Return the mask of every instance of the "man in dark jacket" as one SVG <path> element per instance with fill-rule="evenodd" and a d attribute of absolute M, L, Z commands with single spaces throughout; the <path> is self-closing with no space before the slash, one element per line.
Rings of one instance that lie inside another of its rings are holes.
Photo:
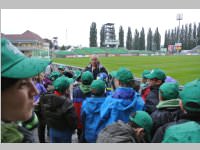
<path fill-rule="evenodd" d="M 183 89 L 180 93 L 180 99 L 181 97 L 180 105 L 184 113 L 181 117 L 181 119 L 177 121 L 166 124 L 160 127 L 156 132 L 153 138 L 152 143 L 161 143 L 159 142 L 168 143 L 200 143 L 200 92 L 200 79 L 192 81 L 186 84 Z"/>
<path fill-rule="evenodd" d="M 148 74 L 144 76 L 148 79 L 149 79 L 150 92 L 146 98 L 145 108 L 146 112 L 148 112 L 150 114 L 156 110 L 156 106 L 159 102 L 159 87 L 164 83 L 166 76 L 164 72 L 162 70 L 158 69 L 154 69 Z"/>
<path fill-rule="evenodd" d="M 151 116 L 153 120 L 153 125 L 152 134 L 161 126 L 169 122 L 175 121 L 180 119 L 181 113 L 182 115 L 182 109 L 181 111 L 179 103 L 180 99 L 178 99 L 179 93 L 179 88 L 177 83 L 165 83 L 161 85 L 159 89 L 159 99 L 160 101 L 158 105 L 156 106 L 157 110 L 154 111 L 151 115 Z"/>
<path fill-rule="evenodd" d="M 105 128 L 98 134 L 97 143 L 146 143 L 150 142 L 151 137 L 150 132 L 151 134 L 151 129 L 153 124 L 152 120 L 148 113 L 147 113 L 143 111 L 136 111 L 129 116 L 129 120 L 128 123 L 124 123 L 123 121 L 119 120 L 115 123 L 111 125 L 109 125 Z"/>
<path fill-rule="evenodd" d="M 85 71 L 90 71 L 93 75 L 94 79 L 96 80 L 98 74 L 104 72 L 108 75 L 108 73 L 105 67 L 101 65 L 99 60 L 97 56 L 95 55 L 94 54 L 91 58 L 91 62 L 90 63 L 84 70 Z"/>

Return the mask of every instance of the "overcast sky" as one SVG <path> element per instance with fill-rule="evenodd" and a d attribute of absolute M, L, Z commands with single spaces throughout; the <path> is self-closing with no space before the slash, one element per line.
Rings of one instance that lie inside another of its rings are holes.
<path fill-rule="evenodd" d="M 135 29 L 141 30 L 143 26 L 145 30 L 145 36 L 147 36 L 148 28 L 152 27 L 151 28 L 154 33 L 157 26 L 161 35 L 161 46 L 164 42 L 164 34 L 166 29 L 170 29 L 174 28 L 179 25 L 177 19 L 176 21 L 176 16 L 179 12 L 183 14 L 183 19 L 179 24 L 187 24 L 196 22 L 197 25 L 200 21 L 200 9 L 1 9 L 1 32 L 7 34 L 20 34 L 28 30 L 29 30 L 39 35 L 43 38 L 47 38 L 51 39 L 56 36 L 58 39 L 58 45 L 75 45 L 89 46 L 89 38 L 90 26 L 92 22 L 96 22 L 97 26 L 97 41 L 99 46 L 100 40 L 100 30 L 102 25 L 106 23 L 115 23 L 115 28 L 116 38 L 118 39 L 119 26 L 121 25 L 124 29 L 125 41 L 128 27 L 131 27 L 133 37 Z"/>

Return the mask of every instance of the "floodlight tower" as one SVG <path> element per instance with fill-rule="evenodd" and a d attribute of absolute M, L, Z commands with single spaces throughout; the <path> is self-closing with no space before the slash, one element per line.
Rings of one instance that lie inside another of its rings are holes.
<path fill-rule="evenodd" d="M 179 14 L 181 13 L 177 14 L 176 19 L 177 20 L 179 21 L 178 34 L 178 44 L 180 42 L 180 38 L 179 34 L 180 30 L 180 21 L 183 20 L 183 14 Z"/>

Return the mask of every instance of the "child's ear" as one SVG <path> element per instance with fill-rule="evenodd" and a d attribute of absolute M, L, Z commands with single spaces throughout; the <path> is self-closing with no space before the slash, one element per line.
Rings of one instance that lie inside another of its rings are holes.
<path fill-rule="evenodd" d="M 183 107 L 183 105 L 182 100 L 179 100 L 179 105 L 182 111 L 185 112 L 186 112 Z"/>

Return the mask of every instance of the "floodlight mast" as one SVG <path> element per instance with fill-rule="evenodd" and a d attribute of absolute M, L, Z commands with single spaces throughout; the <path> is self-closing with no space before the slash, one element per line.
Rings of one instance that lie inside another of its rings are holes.
<path fill-rule="evenodd" d="M 179 14 L 181 13 L 177 14 L 176 19 L 177 20 L 179 21 L 178 36 L 178 43 L 180 43 L 180 33 L 179 35 L 180 29 L 180 21 L 183 20 L 183 14 Z"/>

